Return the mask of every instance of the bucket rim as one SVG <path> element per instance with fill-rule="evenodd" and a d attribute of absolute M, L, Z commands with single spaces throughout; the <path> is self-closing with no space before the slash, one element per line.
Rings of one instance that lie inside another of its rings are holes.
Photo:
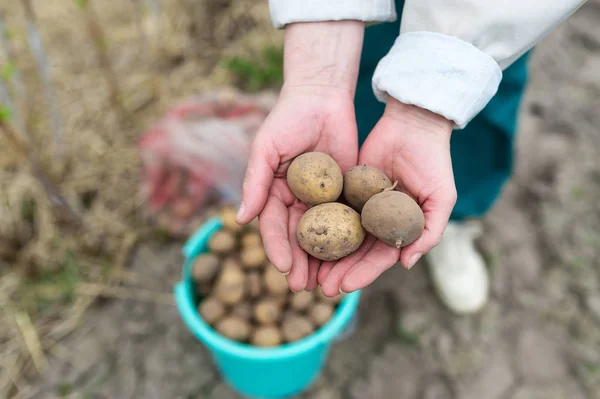
<path fill-rule="evenodd" d="M 339 304 L 334 314 L 329 321 L 320 327 L 312 334 L 300 340 L 275 347 L 259 347 L 232 340 L 220 334 L 199 315 L 194 304 L 193 285 L 191 277 L 191 267 L 196 256 L 206 251 L 208 239 L 217 231 L 222 228 L 222 220 L 218 217 L 213 217 L 204 223 L 188 240 L 184 246 L 183 251 L 185 258 L 182 273 L 182 280 L 176 284 L 174 290 L 176 305 L 184 321 L 197 338 L 206 344 L 209 349 L 227 353 L 241 358 L 259 360 L 273 360 L 290 358 L 310 351 L 320 345 L 332 343 L 336 337 L 348 323 L 356 311 L 361 293 L 359 290 L 346 294 L 344 298 Z"/>

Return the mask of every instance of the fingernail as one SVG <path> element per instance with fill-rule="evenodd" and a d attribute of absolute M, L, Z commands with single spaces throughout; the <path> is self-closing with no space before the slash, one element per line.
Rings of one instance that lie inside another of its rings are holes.
<path fill-rule="evenodd" d="M 280 272 L 285 276 L 289 275 L 289 274 L 291 270 L 286 271 L 288 272 Z"/>
<path fill-rule="evenodd" d="M 339 288 L 339 293 L 343 295 L 346 294 L 347 294 L 344 290 L 343 292 L 341 285 Z"/>
<path fill-rule="evenodd" d="M 243 202 L 241 203 L 236 216 L 237 221 L 238 221 L 244 216 L 245 210 L 245 206 Z"/>
<path fill-rule="evenodd" d="M 420 253 L 416 253 L 411 257 L 407 266 L 407 270 L 408 268 L 410 270 L 419 260 L 422 256 L 422 254 Z"/>

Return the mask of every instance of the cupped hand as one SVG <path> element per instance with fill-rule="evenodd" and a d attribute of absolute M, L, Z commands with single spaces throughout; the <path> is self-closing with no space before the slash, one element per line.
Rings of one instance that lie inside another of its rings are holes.
<path fill-rule="evenodd" d="M 289 165 L 296 156 L 309 151 L 325 152 L 335 159 L 344 172 L 356 164 L 358 149 L 357 133 L 352 98 L 347 92 L 315 86 L 284 88 L 276 105 L 259 130 L 251 146 L 251 152 L 244 182 L 242 202 L 238 215 L 238 222 L 244 224 L 259 215 L 260 229 L 268 258 L 282 273 L 286 274 L 291 290 L 298 291 L 305 289 L 309 281 L 314 282 L 308 288 L 314 288 L 321 261 L 308 255 L 300 248 L 296 238 L 297 225 L 307 206 L 295 198 L 287 185 L 286 174 Z"/>
<path fill-rule="evenodd" d="M 409 270 L 420 258 L 439 243 L 456 201 L 456 191 L 451 162 L 449 141 L 452 130 L 452 123 L 441 116 L 419 108 L 402 104 L 393 99 L 389 101 L 383 116 L 368 137 L 360 151 L 358 163 L 377 167 L 398 183 L 396 189 L 411 195 L 420 205 L 425 215 L 425 229 L 419 238 L 409 245 L 401 249 L 390 246 L 369 234 L 357 252 L 337 262 L 324 262 L 321 266 L 318 275 L 318 281 L 326 295 L 332 296 L 342 292 L 351 292 L 369 285 L 386 270 L 400 261 Z"/>

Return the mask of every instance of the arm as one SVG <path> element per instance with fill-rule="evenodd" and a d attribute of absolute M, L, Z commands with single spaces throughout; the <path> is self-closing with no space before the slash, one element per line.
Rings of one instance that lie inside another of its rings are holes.
<path fill-rule="evenodd" d="M 390 96 L 404 103 L 420 106 L 441 115 L 454 122 L 457 127 L 462 128 L 478 113 L 482 110 L 496 92 L 504 70 L 579 8 L 586 0 L 546 1 L 542 0 L 406 0 L 402 20 L 400 35 L 387 55 L 380 62 L 373 76 L 373 89 L 379 100 L 385 103 Z"/>

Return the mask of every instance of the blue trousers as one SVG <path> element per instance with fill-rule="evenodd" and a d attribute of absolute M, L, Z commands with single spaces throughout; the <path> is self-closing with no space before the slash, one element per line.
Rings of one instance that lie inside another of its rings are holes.
<path fill-rule="evenodd" d="M 451 153 L 458 198 L 450 220 L 458 220 L 481 217 L 491 208 L 511 174 L 513 163 L 513 149 L 519 109 L 528 74 L 527 61 L 529 52 L 504 71 L 503 78 L 497 93 L 483 110 L 463 129 L 453 131 L 451 138 Z M 383 113 L 385 105 L 377 100 L 372 92 L 371 79 L 377 63 L 391 48 L 400 29 L 399 22 L 371 26 L 366 29 L 355 101 L 356 112 L 359 135 L 359 143 L 362 144 Z M 397 0 L 396 4 L 399 14 L 403 7 L 403 0 Z"/>

